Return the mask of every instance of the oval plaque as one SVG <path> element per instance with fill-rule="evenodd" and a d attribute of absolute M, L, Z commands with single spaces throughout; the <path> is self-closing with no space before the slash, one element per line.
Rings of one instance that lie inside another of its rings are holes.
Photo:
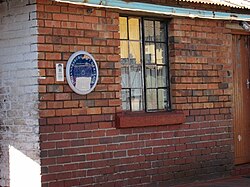
<path fill-rule="evenodd" d="M 78 94 L 83 95 L 90 93 L 95 87 L 97 83 L 98 79 L 98 67 L 96 62 L 92 55 L 85 51 L 79 51 L 72 54 L 67 62 L 66 71 L 66 75 L 67 81 L 72 90 Z"/>

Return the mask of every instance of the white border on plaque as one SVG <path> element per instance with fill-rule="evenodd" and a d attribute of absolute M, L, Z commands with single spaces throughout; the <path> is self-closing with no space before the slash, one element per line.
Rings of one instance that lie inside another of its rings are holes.
<path fill-rule="evenodd" d="M 67 81 L 72 90 L 76 93 L 81 95 L 85 95 L 91 92 L 96 86 L 98 79 L 99 74 L 98 69 L 97 63 L 96 62 L 92 55 L 85 51 L 80 51 L 73 53 L 70 57 L 67 62 L 66 71 L 66 75 Z"/>

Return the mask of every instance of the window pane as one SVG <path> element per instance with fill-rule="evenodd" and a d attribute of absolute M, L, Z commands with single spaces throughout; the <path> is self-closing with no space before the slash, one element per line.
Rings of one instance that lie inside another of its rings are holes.
<path fill-rule="evenodd" d="M 128 41 L 120 41 L 120 48 L 121 62 L 123 64 L 128 64 L 129 62 L 128 47 Z"/>
<path fill-rule="evenodd" d="M 165 40 L 165 32 L 166 34 L 165 28 L 165 24 L 161 22 L 157 21 L 155 23 L 155 33 L 156 41 L 157 41 L 165 42 L 166 38 Z"/>
<path fill-rule="evenodd" d="M 137 111 L 146 111 L 165 110 L 170 107 L 168 85 L 168 69 L 167 65 L 168 61 L 167 46 L 167 30 L 166 23 L 145 18 L 142 25 L 142 19 L 139 17 L 120 17 L 120 43 L 121 69 L 121 84 L 122 88 L 121 92 L 122 106 L 122 110 Z M 141 26 L 144 27 L 142 33 Z M 142 50 L 146 52 L 142 54 Z M 144 41 L 141 41 L 143 37 Z"/>
<path fill-rule="evenodd" d="M 156 88 L 157 85 L 156 80 L 156 67 L 154 66 L 146 66 L 146 87 L 149 88 Z"/>
<path fill-rule="evenodd" d="M 155 47 L 154 43 L 146 43 L 145 46 L 145 62 L 148 64 L 155 63 Z"/>
<path fill-rule="evenodd" d="M 130 99 L 129 94 L 130 96 L 129 92 L 129 89 L 122 89 L 122 109 L 125 110 L 130 110 Z"/>
<path fill-rule="evenodd" d="M 143 110 L 143 93 L 142 89 L 132 89 L 131 98 L 131 103 L 132 111 L 139 111 Z"/>
<path fill-rule="evenodd" d="M 144 27 L 145 41 L 154 41 L 154 25 L 153 21 L 145 20 L 144 23 Z"/>
<path fill-rule="evenodd" d="M 166 81 L 167 79 L 166 66 L 158 66 L 157 69 L 157 86 L 160 87 L 166 87 L 167 85 Z"/>
<path fill-rule="evenodd" d="M 129 75 L 130 77 L 129 72 L 129 67 L 127 66 L 125 66 L 121 68 L 122 74 L 122 88 L 129 88 L 130 87 L 129 82 Z"/>
<path fill-rule="evenodd" d="M 120 17 L 119 19 L 119 23 L 120 35 L 120 39 L 128 39 L 127 26 L 127 18 L 125 17 Z"/>
<path fill-rule="evenodd" d="M 167 90 L 165 89 L 159 89 L 158 92 L 158 109 L 166 109 L 167 107 Z"/>
<path fill-rule="evenodd" d="M 130 64 L 139 64 L 141 63 L 140 48 L 140 42 L 130 42 L 129 45 L 130 50 L 129 53 L 130 60 Z"/>
<path fill-rule="evenodd" d="M 156 89 L 147 89 L 147 110 L 153 110 L 157 109 L 157 93 Z"/>
<path fill-rule="evenodd" d="M 139 28 L 140 30 L 139 23 L 139 19 L 135 18 L 129 18 L 129 39 L 132 40 L 138 40 L 140 39 Z"/>
<path fill-rule="evenodd" d="M 166 62 L 166 46 L 164 42 L 164 44 L 160 43 L 157 43 L 156 46 L 156 54 L 157 64 L 165 64 Z"/>
<path fill-rule="evenodd" d="M 131 88 L 141 88 L 143 87 L 142 80 L 142 67 L 140 66 L 131 66 L 130 69 L 130 82 Z"/>

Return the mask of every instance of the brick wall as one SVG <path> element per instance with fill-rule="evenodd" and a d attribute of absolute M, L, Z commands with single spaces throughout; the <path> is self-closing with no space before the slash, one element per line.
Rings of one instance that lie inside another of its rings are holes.
<path fill-rule="evenodd" d="M 169 32 L 172 91 L 173 108 L 184 111 L 187 116 L 185 124 L 154 127 L 119 129 L 115 128 L 115 114 L 121 111 L 120 90 L 120 79 L 118 19 L 119 14 L 112 10 L 104 9 L 91 9 L 85 6 L 64 4 L 47 1 L 37 1 L 37 16 L 39 28 L 38 45 L 40 78 L 39 82 L 40 136 L 42 175 L 42 183 L 44 187 L 59 186 L 88 186 L 92 185 L 117 186 L 136 186 L 151 184 L 171 184 L 184 182 L 197 179 L 204 179 L 228 175 L 233 165 L 232 140 L 231 99 L 232 89 L 230 52 L 231 42 L 231 35 L 227 34 L 223 21 L 176 18 L 172 19 Z M 97 61 L 100 72 L 100 77 L 96 89 L 90 94 L 83 96 L 73 93 L 66 82 L 55 82 L 55 63 L 66 63 L 70 55 L 77 50 L 85 50 L 91 53 Z"/>
<path fill-rule="evenodd" d="M 39 155 L 40 151 L 39 145 L 38 106 L 38 86 L 37 77 L 38 73 L 37 64 L 37 60 L 36 44 L 36 21 L 32 19 L 35 18 L 35 5 L 29 0 L 18 1 L 12 0 L 0 3 L 0 167 L 0 186 L 40 186 L 40 159 Z"/>

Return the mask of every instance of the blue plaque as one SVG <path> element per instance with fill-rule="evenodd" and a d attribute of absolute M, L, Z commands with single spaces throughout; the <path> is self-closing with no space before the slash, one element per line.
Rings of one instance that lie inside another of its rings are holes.
<path fill-rule="evenodd" d="M 67 63 L 66 70 L 66 75 L 67 81 L 72 90 L 77 93 L 81 95 L 84 95 L 90 93 L 95 87 L 97 83 L 98 79 L 98 67 L 96 62 L 92 55 L 85 51 L 79 51 L 74 53 L 70 56 L 70 57 Z"/>

